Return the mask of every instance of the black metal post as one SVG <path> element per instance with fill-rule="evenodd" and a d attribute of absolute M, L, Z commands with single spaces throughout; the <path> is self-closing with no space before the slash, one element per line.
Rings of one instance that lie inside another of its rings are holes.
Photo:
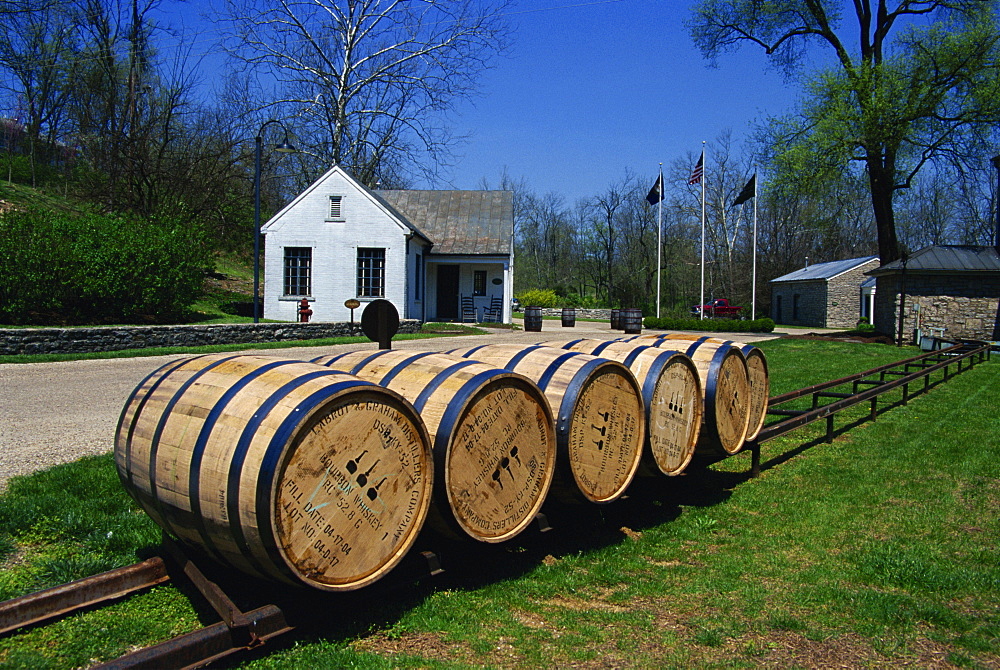
<path fill-rule="evenodd" d="M 281 153 L 293 153 L 297 150 L 288 143 L 288 131 L 280 121 L 270 119 L 261 126 L 255 139 L 255 168 L 254 191 L 254 251 L 253 266 L 254 270 L 253 303 L 253 323 L 259 323 L 260 313 L 259 286 L 260 227 L 261 168 L 263 139 L 262 137 L 264 129 L 271 124 L 276 124 L 282 127 L 285 133 L 283 142 L 274 149 Z"/>
<path fill-rule="evenodd" d="M 254 191 L 254 224 L 253 269 L 254 278 L 252 299 L 253 303 L 253 323 L 259 323 L 260 314 L 259 295 L 259 263 L 260 241 L 260 208 L 262 141 L 263 125 L 255 140 L 255 168 Z"/>
<path fill-rule="evenodd" d="M 901 257 L 901 269 L 899 291 L 899 302 L 897 346 L 902 347 L 904 334 L 905 312 L 906 282 L 906 274 L 907 254 L 904 252 Z"/>
<path fill-rule="evenodd" d="M 997 188 L 994 197 L 995 221 L 995 233 L 994 244 L 999 254 L 1000 252 L 1000 155 L 992 157 L 991 161 L 997 171 Z"/>

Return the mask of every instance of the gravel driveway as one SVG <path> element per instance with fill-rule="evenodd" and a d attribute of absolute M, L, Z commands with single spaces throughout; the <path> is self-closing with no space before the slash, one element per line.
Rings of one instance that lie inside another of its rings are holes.
<path fill-rule="evenodd" d="M 120 413 L 129 395 L 145 376 L 165 363 L 181 356 L 152 357 L 17 365 L 0 364 L 0 491 L 4 490 L 10 477 L 29 473 L 88 455 L 106 453 L 112 450 L 115 430 Z M 530 344 L 550 340 L 568 340 L 586 337 L 609 339 L 621 336 L 621 331 L 612 331 L 607 323 L 577 322 L 576 328 L 561 328 L 559 321 L 544 321 L 543 332 L 499 331 L 485 335 L 427 339 L 395 342 L 393 348 L 433 351 L 501 342 Z M 322 355 L 361 349 L 377 349 L 376 343 L 252 351 L 242 353 L 306 360 Z M 768 336 L 741 335 L 736 338 L 745 342 L 781 336 L 776 333 Z"/>

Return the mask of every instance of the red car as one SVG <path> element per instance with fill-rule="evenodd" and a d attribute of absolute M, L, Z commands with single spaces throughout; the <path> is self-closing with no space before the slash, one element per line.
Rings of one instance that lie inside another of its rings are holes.
<path fill-rule="evenodd" d="M 739 318 L 739 312 L 744 308 L 741 306 L 735 306 L 730 304 L 728 299 L 722 298 L 717 298 L 702 306 L 696 305 L 691 308 L 692 315 L 699 318 L 704 310 L 705 317 L 710 318 L 729 318 L 734 319 Z"/>

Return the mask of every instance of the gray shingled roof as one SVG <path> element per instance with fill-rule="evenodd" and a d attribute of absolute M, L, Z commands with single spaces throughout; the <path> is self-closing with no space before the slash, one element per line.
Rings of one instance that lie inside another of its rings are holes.
<path fill-rule="evenodd" d="M 421 233 L 434 243 L 432 252 L 436 254 L 449 254 L 506 255 L 510 254 L 513 229 L 513 191 L 442 191 L 420 190 L 381 190 L 374 193 L 403 216 Z"/>
<path fill-rule="evenodd" d="M 1000 272 L 1000 255 L 995 247 L 974 245 L 932 245 L 919 250 L 908 257 L 906 263 L 906 272 Z M 901 271 L 902 261 L 898 260 L 866 273 L 875 276 Z"/>
<path fill-rule="evenodd" d="M 866 256 L 866 257 L 821 263 L 817 263 L 771 280 L 773 283 L 812 280 L 828 280 L 878 258 L 877 256 Z"/>

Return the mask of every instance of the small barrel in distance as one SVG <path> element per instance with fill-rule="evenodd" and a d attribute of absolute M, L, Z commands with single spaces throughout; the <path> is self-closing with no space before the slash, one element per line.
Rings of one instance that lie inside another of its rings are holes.
<path fill-rule="evenodd" d="M 540 332 L 542 329 L 542 308 L 535 306 L 528 306 L 524 308 L 524 315 L 523 320 L 524 326 L 524 330 L 528 332 Z"/>
<path fill-rule="evenodd" d="M 639 334 L 642 330 L 642 322 L 643 318 L 641 309 L 637 308 L 628 308 L 623 311 L 622 316 L 622 328 L 625 334 Z"/>
<path fill-rule="evenodd" d="M 576 315 L 576 310 L 572 307 L 563 307 L 561 313 L 561 323 L 562 327 L 575 327 Z"/>

